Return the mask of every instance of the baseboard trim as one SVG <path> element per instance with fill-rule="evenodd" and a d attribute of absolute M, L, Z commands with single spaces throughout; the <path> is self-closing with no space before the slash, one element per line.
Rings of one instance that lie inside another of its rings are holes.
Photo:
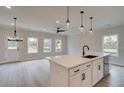
<path fill-rule="evenodd" d="M 111 63 L 111 65 L 122 67 L 124 67 L 123 65 L 115 64 Z"/>
<path fill-rule="evenodd" d="M 21 62 L 30 61 L 43 59 L 47 59 L 45 58 L 39 58 L 37 59 L 32 59 L 26 60 L 22 60 L 18 61 L 20 60 L 14 61 L 6 61 L 0 62 L 0 65 L 9 64 L 17 63 Z"/>

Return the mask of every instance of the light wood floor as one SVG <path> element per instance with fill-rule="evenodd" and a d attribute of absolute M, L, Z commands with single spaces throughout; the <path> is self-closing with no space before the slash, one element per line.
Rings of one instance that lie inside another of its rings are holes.
<path fill-rule="evenodd" d="M 25 62 L 15 63 L 0 65 L 0 87 L 47 87 L 51 84 L 49 84 L 50 80 L 50 65 L 48 61 L 48 60 L 43 59 L 41 60 L 27 61 Z M 111 66 L 110 75 L 101 80 L 97 85 L 96 83 L 96 87 L 124 87 L 124 69 L 123 67 L 115 66 Z"/>
<path fill-rule="evenodd" d="M 19 87 L 45 87 L 49 86 L 49 79 L 50 81 L 49 77 L 50 77 L 49 75 L 50 71 L 49 73 L 50 69 L 49 69 L 50 67 L 48 66 L 50 66 L 48 61 L 44 59 L 43 60 L 39 60 L 29 61 L 17 63 L 8 64 L 0 65 L 0 86 L 3 87 L 16 87 L 14 86 Z"/>

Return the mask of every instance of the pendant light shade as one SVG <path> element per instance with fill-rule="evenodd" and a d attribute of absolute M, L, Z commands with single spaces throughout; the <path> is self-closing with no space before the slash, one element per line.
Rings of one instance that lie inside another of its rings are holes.
<path fill-rule="evenodd" d="M 93 32 L 92 23 L 93 17 L 90 17 L 90 21 L 91 25 L 90 32 L 92 33 Z"/>
<path fill-rule="evenodd" d="M 80 28 L 81 32 L 82 32 L 84 28 L 83 21 L 83 15 L 84 11 L 82 11 L 80 12 L 81 16 L 81 24 Z"/>
<path fill-rule="evenodd" d="M 67 6 L 67 16 L 66 25 L 68 29 L 70 25 L 69 14 L 69 6 Z"/>
<path fill-rule="evenodd" d="M 19 42 L 23 41 L 23 39 L 18 37 L 17 37 L 16 24 L 17 18 L 16 17 L 12 19 L 14 19 L 15 28 L 14 26 L 14 37 L 10 37 L 9 36 L 8 41 L 15 41 Z"/>

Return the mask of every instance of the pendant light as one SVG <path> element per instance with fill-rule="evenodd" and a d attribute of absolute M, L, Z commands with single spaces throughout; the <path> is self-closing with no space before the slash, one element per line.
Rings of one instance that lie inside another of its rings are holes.
<path fill-rule="evenodd" d="M 16 24 L 17 18 L 15 17 L 14 19 L 13 17 L 15 25 L 14 30 L 14 37 L 10 37 L 9 36 L 8 41 L 15 41 L 20 42 L 24 40 L 22 39 L 18 37 L 17 37 Z"/>
<path fill-rule="evenodd" d="M 68 29 L 70 25 L 69 14 L 69 6 L 67 6 L 67 16 L 66 25 Z"/>
<path fill-rule="evenodd" d="M 84 28 L 83 21 L 83 15 L 84 11 L 82 11 L 80 12 L 81 16 L 81 24 L 80 28 L 81 32 L 82 32 Z"/>
<path fill-rule="evenodd" d="M 92 33 L 93 32 L 92 23 L 93 17 L 88 18 L 90 19 L 91 25 L 90 32 Z"/>

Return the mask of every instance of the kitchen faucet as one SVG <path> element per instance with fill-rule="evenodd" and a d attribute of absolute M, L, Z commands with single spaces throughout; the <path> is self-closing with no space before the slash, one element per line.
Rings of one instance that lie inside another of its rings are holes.
<path fill-rule="evenodd" d="M 84 45 L 83 48 L 83 57 L 85 54 L 85 50 L 84 52 L 86 46 L 89 51 L 89 46 L 88 45 Z"/>

